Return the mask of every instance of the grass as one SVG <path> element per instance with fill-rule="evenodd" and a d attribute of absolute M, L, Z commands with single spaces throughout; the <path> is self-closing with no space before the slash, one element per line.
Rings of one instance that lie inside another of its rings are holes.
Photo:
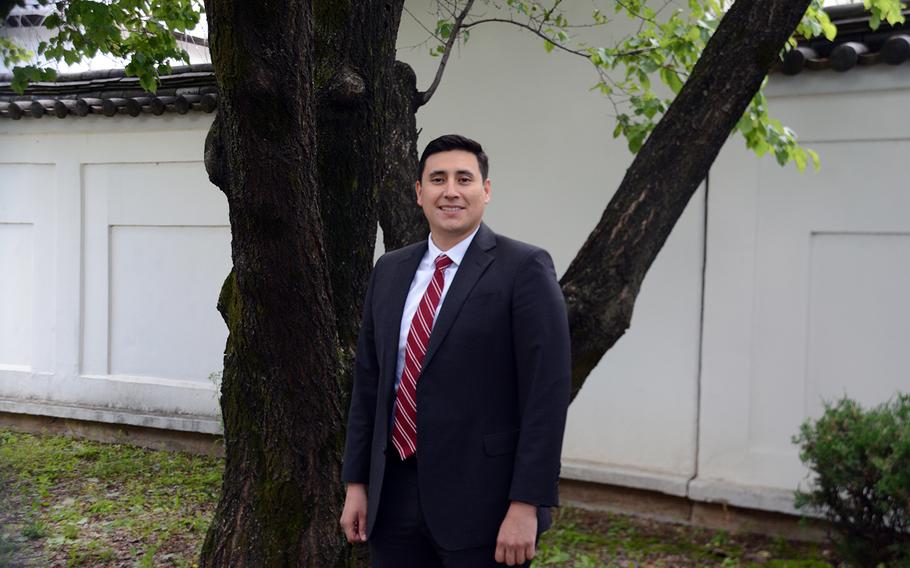
<path fill-rule="evenodd" d="M 557 513 L 553 528 L 543 535 L 535 566 L 551 566 L 563 568 L 616 567 L 726 567 L 749 568 L 757 566 L 775 568 L 833 568 L 830 551 L 813 544 L 789 542 L 783 539 L 751 535 L 732 535 L 723 531 L 713 531 L 689 526 L 675 525 L 618 515 L 562 507 Z"/>
<path fill-rule="evenodd" d="M 15 518 L 4 519 L 0 512 L 0 525 L 7 524 L 0 532 L 0 566 L 9 561 L 15 549 L 23 549 L 32 557 L 56 566 L 113 566 L 136 562 L 141 566 L 194 566 L 220 489 L 222 460 L 176 452 L 154 451 L 127 445 L 94 443 L 57 436 L 39 436 L 0 431 L 0 477 L 5 511 L 15 512 Z"/>
<path fill-rule="evenodd" d="M 0 567 L 10 564 L 61 567 L 167 566 L 172 567 L 194 567 L 220 490 L 223 460 L 176 452 L 155 451 L 127 445 L 98 443 L 57 436 L 20 434 L 0 429 Z M 544 535 L 534 565 L 559 568 L 620 567 L 716 567 L 831 568 L 830 553 L 820 547 L 764 537 L 742 536 L 603 513 L 564 508 L 557 511 L 554 527 Z"/>

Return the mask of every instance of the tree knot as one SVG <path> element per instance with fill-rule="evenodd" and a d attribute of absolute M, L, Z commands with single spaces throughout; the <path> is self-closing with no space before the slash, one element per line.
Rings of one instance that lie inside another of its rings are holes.
<path fill-rule="evenodd" d="M 362 76 L 348 66 L 342 66 L 340 70 L 332 77 L 327 86 L 327 92 L 329 101 L 335 106 L 346 107 L 354 106 L 364 99 L 366 91 L 366 83 Z"/>

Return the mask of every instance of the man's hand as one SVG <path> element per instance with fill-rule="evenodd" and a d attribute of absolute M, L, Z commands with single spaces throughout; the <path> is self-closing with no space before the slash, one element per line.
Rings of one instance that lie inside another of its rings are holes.
<path fill-rule="evenodd" d="M 535 550 L 537 527 L 537 506 L 513 500 L 501 525 L 496 544 L 495 561 L 511 566 L 519 565 L 532 559 L 535 555 Z"/>
<path fill-rule="evenodd" d="M 349 543 L 366 542 L 367 495 L 366 485 L 358 483 L 349 483 L 347 486 L 346 497 L 340 522 Z"/>

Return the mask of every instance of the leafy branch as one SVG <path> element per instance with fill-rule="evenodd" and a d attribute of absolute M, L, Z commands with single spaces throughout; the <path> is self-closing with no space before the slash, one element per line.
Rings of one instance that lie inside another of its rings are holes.
<path fill-rule="evenodd" d="M 444 21 L 440 21 L 444 23 L 438 26 L 436 36 L 442 38 L 447 39 L 442 51 L 442 58 L 433 81 L 427 91 L 423 92 L 418 95 L 418 106 L 425 105 L 432 97 L 441 81 L 449 56 L 457 38 L 463 27 L 463 23 L 470 11 L 473 5 L 475 0 L 468 0 L 462 10 L 455 18 L 454 22 L 450 25 Z"/>
<path fill-rule="evenodd" d="M 661 14 L 670 4 L 665 0 L 654 9 L 647 0 L 612 0 L 613 17 L 622 16 L 637 22 L 637 31 L 607 47 L 591 46 L 572 35 L 576 28 L 602 26 L 612 21 L 601 8 L 592 11 L 590 23 L 580 24 L 570 22 L 561 7 L 562 0 L 543 1 L 539 0 L 485 0 L 486 4 L 502 14 L 472 18 L 463 9 L 456 23 L 444 18 L 437 22 L 435 36 L 444 38 L 447 42 L 430 50 L 432 55 L 443 55 L 445 62 L 459 34 L 466 42 L 469 30 L 482 24 L 505 24 L 523 29 L 544 40 L 544 48 L 548 53 L 557 50 L 588 59 L 600 79 L 591 89 L 597 90 L 611 102 L 616 122 L 614 137 L 624 136 L 632 153 L 638 151 L 685 82 L 724 14 L 726 3 L 722 0 L 688 0 L 688 10 L 677 9 L 667 14 Z M 735 129 L 744 139 L 748 148 L 760 156 L 771 152 L 782 166 L 792 161 L 801 172 L 810 162 L 818 169 L 819 159 L 816 153 L 799 145 L 796 133 L 768 115 L 766 96 L 759 90 Z M 811 38 L 823 35 L 832 41 L 838 31 L 824 10 L 822 0 L 813 0 L 787 48 L 795 46 L 798 37 Z M 874 29 L 882 20 L 894 25 L 903 21 L 901 0 L 864 0 Z M 458 3 L 453 0 L 438 0 L 453 11 Z M 653 85 L 658 82 L 662 85 L 658 90 Z M 440 79 L 444 63 L 437 74 Z"/>
<path fill-rule="evenodd" d="M 156 90 L 159 75 L 170 72 L 170 61 L 189 62 L 189 54 L 177 44 L 175 33 L 189 32 L 198 24 L 204 8 L 201 0 L 71 0 L 54 4 L 56 9 L 44 19 L 43 26 L 57 32 L 49 40 L 40 42 L 35 54 L 28 53 L 9 42 L 0 46 L 0 54 L 23 62 L 35 57 L 36 63 L 14 67 L 12 88 L 22 94 L 30 81 L 55 79 L 55 71 L 37 62 L 38 58 L 70 64 L 102 54 L 126 60 L 126 75 L 138 77 L 142 88 L 152 93 Z"/>

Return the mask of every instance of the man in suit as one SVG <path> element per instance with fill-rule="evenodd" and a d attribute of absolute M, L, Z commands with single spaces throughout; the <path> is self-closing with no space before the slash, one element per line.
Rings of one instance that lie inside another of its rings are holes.
<path fill-rule="evenodd" d="M 367 293 L 359 338 L 342 476 L 348 487 L 341 523 L 349 542 L 369 541 L 373 568 L 527 566 L 534 555 L 537 537 L 550 525 L 549 508 L 557 505 L 561 446 L 570 392 L 570 348 L 565 305 L 550 256 L 542 249 L 495 234 L 481 220 L 491 194 L 487 157 L 479 143 L 456 134 L 430 141 L 420 159 L 416 195 L 430 226 L 429 239 L 383 255 L 374 267 Z"/>

